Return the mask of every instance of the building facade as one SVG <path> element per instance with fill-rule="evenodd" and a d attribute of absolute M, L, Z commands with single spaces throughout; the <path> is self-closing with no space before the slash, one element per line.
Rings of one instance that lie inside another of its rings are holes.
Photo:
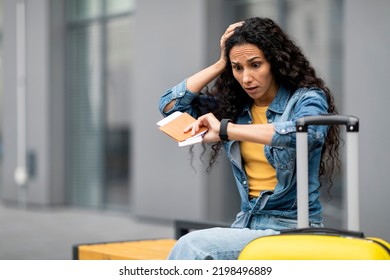
<path fill-rule="evenodd" d="M 356 115 L 361 119 L 360 148 L 360 204 L 361 228 L 368 234 L 390 239 L 390 225 L 384 222 L 390 209 L 386 199 L 390 194 L 387 185 L 385 148 L 390 136 L 385 127 L 385 107 L 389 102 L 385 84 L 390 55 L 386 49 L 389 42 L 390 19 L 385 15 L 390 9 L 389 1 L 315 0 L 199 0 L 193 1 L 171 0 L 109 0 L 2 0 L 1 59 L 1 173 L 0 200 L 6 203 L 30 204 L 43 206 L 64 205 L 127 211 L 137 216 L 171 220 L 176 219 L 232 221 L 240 205 L 229 166 L 222 156 L 210 174 L 206 172 L 202 162 L 197 156 L 192 161 L 188 148 L 179 148 L 157 129 L 156 122 L 161 119 L 158 109 L 159 96 L 168 88 L 217 59 L 219 55 L 219 38 L 230 23 L 253 16 L 267 16 L 277 21 L 300 46 L 334 93 L 341 113 Z M 329 202 L 326 195 L 324 201 L 326 217 L 329 225 L 344 226 L 343 177 L 342 172 L 333 191 L 334 198 Z M 194 148 L 195 156 L 203 152 L 200 145 Z M 372 219 L 372 213 L 380 215 L 377 219 Z"/>

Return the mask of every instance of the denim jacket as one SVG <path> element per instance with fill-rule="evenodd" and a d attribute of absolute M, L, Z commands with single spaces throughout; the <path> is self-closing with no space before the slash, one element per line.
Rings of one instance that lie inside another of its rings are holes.
<path fill-rule="evenodd" d="M 248 195 L 248 181 L 240 151 L 239 141 L 224 141 L 225 150 L 232 167 L 237 187 L 241 200 L 241 210 L 232 226 L 241 228 L 250 225 L 252 216 L 263 215 L 275 217 L 282 220 L 293 220 L 296 225 L 297 211 L 296 178 L 296 134 L 295 121 L 299 118 L 305 116 L 326 114 L 328 108 L 326 96 L 322 90 L 317 88 L 301 88 L 293 92 L 289 92 L 281 86 L 266 113 L 268 123 L 273 123 L 275 131 L 271 144 L 264 146 L 264 153 L 269 163 L 276 169 L 277 185 L 273 191 L 263 191 L 257 199 L 250 199 Z M 322 210 L 319 198 L 319 188 L 320 184 L 318 176 L 322 149 L 327 133 L 327 126 L 310 126 L 308 130 L 309 174 L 309 216 L 310 223 L 322 223 Z M 197 118 L 198 116 L 191 104 L 195 98 L 203 98 L 209 103 L 209 98 L 197 95 L 186 89 L 186 79 L 183 82 L 166 91 L 160 100 L 160 112 L 165 116 L 175 111 L 187 112 Z M 253 123 L 249 103 L 235 122 L 239 124 L 248 124 Z M 162 112 L 166 105 L 176 98 L 175 106 L 167 113 Z"/>

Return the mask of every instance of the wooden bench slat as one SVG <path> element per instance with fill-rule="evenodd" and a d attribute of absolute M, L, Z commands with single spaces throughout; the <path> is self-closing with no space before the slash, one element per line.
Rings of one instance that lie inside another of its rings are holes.
<path fill-rule="evenodd" d="M 176 239 L 158 239 L 154 240 L 147 240 L 133 241 L 93 244 L 78 245 L 78 259 L 83 260 L 132 260 L 163 260 L 167 258 L 170 251 L 176 242 Z"/>

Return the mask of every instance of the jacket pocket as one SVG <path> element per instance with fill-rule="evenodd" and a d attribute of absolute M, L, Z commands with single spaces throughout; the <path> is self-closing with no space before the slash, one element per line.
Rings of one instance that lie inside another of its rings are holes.
<path fill-rule="evenodd" d="M 273 163 L 275 167 L 275 168 L 279 169 L 290 170 L 293 168 L 295 160 L 295 149 L 287 148 L 271 147 L 270 150 L 271 154 L 273 158 Z"/>
<path fill-rule="evenodd" d="M 280 217 L 277 217 L 273 216 L 272 218 L 274 222 L 280 229 L 287 228 L 296 228 L 297 226 L 297 221 L 293 219 L 284 218 Z"/>

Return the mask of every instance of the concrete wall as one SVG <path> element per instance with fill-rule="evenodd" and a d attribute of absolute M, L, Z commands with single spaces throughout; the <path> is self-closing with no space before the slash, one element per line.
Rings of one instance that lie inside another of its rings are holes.
<path fill-rule="evenodd" d="M 188 163 L 188 149 L 179 149 L 177 145 L 158 130 L 156 122 L 162 118 L 158 111 L 159 98 L 166 89 L 178 82 L 192 72 L 202 67 L 204 62 L 204 41 L 203 34 L 205 26 L 201 24 L 191 24 L 196 21 L 202 21 L 202 16 L 204 1 L 182 1 L 178 0 L 158 1 L 138 1 L 135 22 L 134 56 L 133 81 L 132 92 L 134 93 L 130 107 L 131 114 L 130 118 L 133 125 L 133 171 L 133 179 L 131 197 L 135 213 L 142 216 L 148 216 L 161 218 L 176 217 L 185 217 L 200 218 L 204 216 L 204 210 L 201 200 L 205 192 L 204 179 L 202 175 L 194 173 Z M 189 12 L 176 13 L 181 10 Z"/>
<path fill-rule="evenodd" d="M 345 87 L 344 96 L 344 113 L 353 114 L 360 118 L 360 140 L 359 144 L 360 170 L 360 215 L 361 229 L 368 235 L 380 236 L 390 241 L 390 205 L 389 201 L 390 195 L 389 180 L 388 173 L 390 133 L 388 127 L 387 113 L 389 109 L 390 99 L 388 82 L 389 76 L 390 54 L 389 50 L 390 42 L 390 19 L 388 15 L 390 8 L 390 2 L 386 0 L 367 1 L 361 0 L 346 0 L 345 5 L 345 51 L 344 55 L 345 63 L 344 83 Z"/>
<path fill-rule="evenodd" d="M 133 136 L 133 178 L 131 195 L 134 212 L 138 215 L 172 219 L 197 219 L 232 220 L 231 210 L 235 211 L 235 200 L 229 204 L 229 191 L 235 197 L 235 189 L 229 189 L 230 181 L 227 186 L 223 178 L 230 178 L 230 172 L 218 167 L 213 171 L 217 176 L 211 178 L 204 173 L 205 166 L 195 157 L 195 169 L 191 167 L 191 162 L 188 148 L 180 148 L 169 138 L 159 131 L 155 123 L 162 118 L 158 110 L 159 98 L 166 90 L 207 65 L 209 59 L 215 60 L 219 56 L 208 57 L 210 53 L 219 55 L 218 48 L 219 36 L 226 27 L 223 22 L 223 10 L 218 7 L 214 10 L 206 0 L 192 1 L 170 0 L 164 1 L 145 0 L 138 1 L 135 22 L 135 53 L 133 73 L 133 101 L 130 105 L 131 121 L 134 125 Z M 208 28 L 213 25 L 211 32 L 218 32 L 218 37 L 209 38 Z M 211 24 L 209 15 L 213 12 L 219 24 Z M 215 46 L 210 52 L 210 44 Z M 196 150 L 202 150 L 197 145 Z M 209 40 L 216 40 L 212 44 Z"/>
<path fill-rule="evenodd" d="M 62 66 L 63 34 L 61 24 L 63 9 L 61 5 L 62 1 L 55 1 L 53 10 L 59 14 L 50 13 L 50 0 L 38 0 L 33 2 L 26 1 L 26 109 L 26 123 L 27 129 L 26 133 L 27 151 L 33 162 L 33 173 L 26 186 L 27 192 L 26 203 L 45 205 L 62 202 L 64 198 L 63 193 L 64 180 L 63 171 L 64 146 L 63 137 L 64 133 L 63 116 L 64 108 L 63 104 L 64 90 Z M 14 173 L 16 166 L 16 141 L 17 137 L 16 128 L 17 113 L 16 106 L 16 9 L 17 1 L 4 0 L 4 42 L 3 47 L 4 77 L 4 97 L 3 140 L 4 145 L 2 195 L 2 199 L 6 201 L 19 201 L 19 196 L 16 184 L 14 180 Z M 53 17 L 51 22 L 49 16 Z"/>

